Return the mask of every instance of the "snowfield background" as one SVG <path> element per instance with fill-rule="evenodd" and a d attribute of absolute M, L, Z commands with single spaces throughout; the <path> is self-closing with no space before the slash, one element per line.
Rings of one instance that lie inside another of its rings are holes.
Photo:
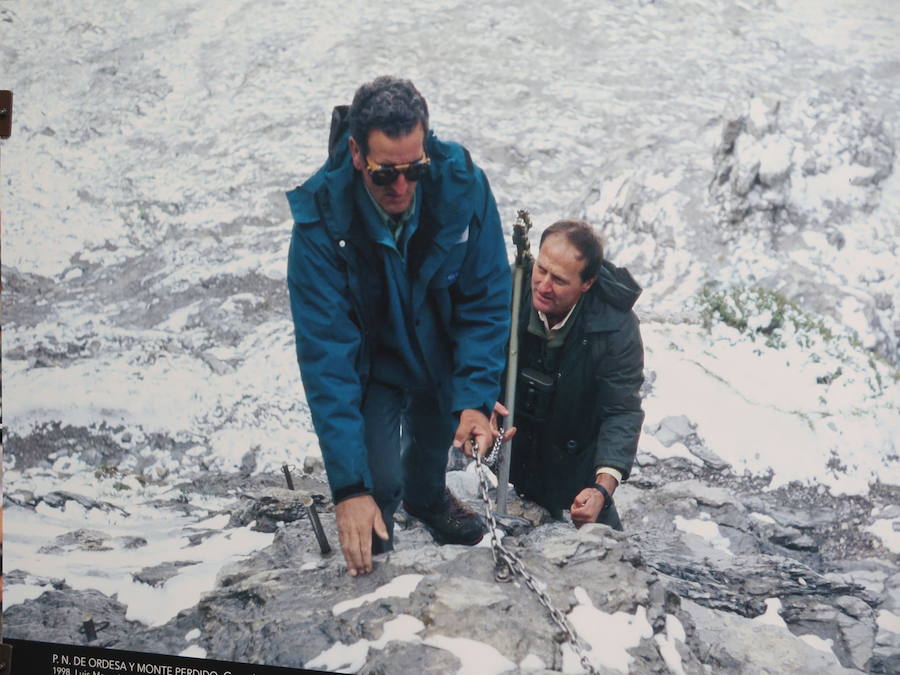
<path fill-rule="evenodd" d="M 638 594 L 616 607 L 564 576 L 554 582 L 599 665 L 618 670 L 714 668 L 718 673 L 754 657 L 730 646 L 729 659 L 701 647 L 734 618 L 766 617 L 776 656 L 812 649 L 796 662 L 817 672 L 842 666 L 876 673 L 900 667 L 900 394 L 898 390 L 900 183 L 896 157 L 900 128 L 900 5 L 888 0 L 533 2 L 318 3 L 163 0 L 156 3 L 73 1 L 0 3 L 0 86 L 15 91 L 14 134 L 0 146 L 3 210 L 4 631 L 9 637 L 76 642 L 86 596 L 116 616 L 103 645 L 342 671 L 369 669 L 376 651 L 389 672 L 418 665 L 470 673 L 537 668 L 575 672 L 578 659 L 561 661 L 540 607 L 528 607 L 536 637 L 515 642 L 489 625 L 477 641 L 451 619 L 458 611 L 433 576 L 470 595 L 452 565 L 484 552 L 439 550 L 413 521 L 400 523 L 398 551 L 366 582 L 342 577 L 339 557 L 321 559 L 299 509 L 263 514 L 249 505 L 284 484 L 280 469 L 286 462 L 319 503 L 333 544 L 337 545 L 317 443 L 299 380 L 284 278 L 291 223 L 284 194 L 323 162 L 331 108 L 349 102 L 357 85 L 385 72 L 411 78 L 427 99 L 437 134 L 464 143 L 490 179 L 508 233 L 518 208 L 528 208 L 539 231 L 561 217 L 584 217 L 604 234 L 610 259 L 630 269 L 646 291 L 637 305 L 646 349 L 645 422 L 634 479 L 617 494 L 632 542 L 597 534 L 610 551 L 636 545 L 642 564 L 622 553 L 623 565 L 680 581 L 669 589 L 685 601 L 679 615 Z M 328 578 L 322 607 L 305 615 L 316 634 L 291 653 L 227 637 L 236 629 L 209 609 L 244 564 L 288 569 L 311 594 Z M 755 555 L 793 561 L 822 580 L 815 608 L 792 586 L 724 590 L 684 570 L 734 569 L 735 579 L 774 575 Z M 427 581 L 402 587 L 388 617 L 356 608 L 358 631 L 332 618 L 331 607 L 416 572 Z M 548 560 L 576 531 L 545 523 L 530 533 L 514 528 L 509 537 Z M 601 657 L 605 645 L 592 639 L 605 610 L 631 651 Z M 476 504 L 472 470 L 453 473 L 453 488 Z M 793 668 L 788 659 L 771 665 L 772 673 Z"/>

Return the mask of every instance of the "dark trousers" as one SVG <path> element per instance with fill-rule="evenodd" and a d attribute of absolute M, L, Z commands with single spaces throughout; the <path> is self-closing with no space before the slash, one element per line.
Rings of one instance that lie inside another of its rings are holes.
<path fill-rule="evenodd" d="M 365 392 L 362 410 L 365 423 L 365 437 L 369 466 L 373 481 L 373 497 L 381 510 L 390 538 L 386 543 L 373 535 L 373 553 L 380 553 L 393 549 L 393 516 L 402 499 L 422 511 L 437 503 L 444 493 L 448 453 L 456 427 L 455 421 L 451 415 L 442 414 L 438 403 L 432 392 L 424 391 L 408 392 L 392 386 L 370 381 Z"/>

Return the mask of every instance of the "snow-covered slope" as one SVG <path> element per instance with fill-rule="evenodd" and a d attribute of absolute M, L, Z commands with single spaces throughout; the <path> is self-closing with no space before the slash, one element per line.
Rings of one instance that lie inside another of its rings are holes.
<path fill-rule="evenodd" d="M 196 619 L 225 596 L 229 569 L 270 564 L 286 548 L 298 585 L 335 584 L 304 620 L 319 626 L 335 603 L 362 595 L 339 573 L 338 559 L 321 560 L 300 516 L 246 516 L 247 502 L 280 484 L 282 463 L 304 476 L 306 494 L 328 495 L 295 360 L 284 277 L 291 222 L 283 194 L 322 162 L 331 106 L 348 102 L 357 85 L 384 72 L 410 77 L 428 99 L 436 132 L 466 144 L 489 177 L 508 228 L 518 208 L 529 208 L 538 231 L 560 217 L 583 216 L 603 231 L 611 260 L 629 267 L 646 289 L 638 305 L 647 355 L 646 420 L 634 482 L 619 492 L 632 542 L 601 543 L 608 548 L 636 545 L 646 560 L 627 574 L 669 574 L 691 617 L 684 663 L 725 666 L 729 659 L 702 661 L 701 641 L 750 629 L 738 620 L 768 611 L 764 599 L 781 597 L 788 628 L 848 667 L 889 669 L 900 657 L 898 554 L 900 399 L 898 384 L 900 181 L 895 154 L 900 132 L 900 12 L 891 0 L 640 2 L 475 3 L 464 0 L 393 6 L 340 0 L 328 3 L 169 0 L 147 3 L 97 1 L 11 3 L 0 5 L 0 86 L 15 91 L 14 135 L 2 144 L 2 191 L 5 631 L 18 638 L 80 641 L 40 622 L 68 603 L 117 601 L 120 631 L 108 646 L 169 650 L 226 658 L 349 669 L 349 655 L 327 650 L 354 635 L 329 623 L 296 662 L 281 653 L 236 648 L 221 637 L 230 626 Z M 479 612 L 432 601 L 464 578 L 444 558 L 490 567 L 486 552 L 444 553 L 411 524 L 404 549 L 382 567 L 380 585 L 404 574 L 446 575 L 397 610 L 412 617 L 384 627 L 412 646 L 384 651 L 382 666 L 427 662 L 436 649 L 476 662 L 553 665 L 540 608 L 521 609 L 535 626 L 523 653 L 505 650 L 502 635 L 485 639 L 496 652 L 466 651 L 467 630 L 452 631 L 454 612 Z M 595 611 L 627 613 L 645 660 L 674 670 L 679 617 L 637 594 L 608 605 L 575 575 L 558 580 L 555 593 L 590 624 Z M 797 584 L 729 591 L 717 563 L 736 553 L 746 575 L 763 574 L 759 556 L 786 556 L 818 574 L 816 598 L 869 631 L 863 635 L 801 602 Z M 571 536 L 548 525 L 515 534 L 536 557 Z M 381 618 L 356 610 L 371 643 L 382 639 Z M 639 606 L 656 615 L 655 638 L 642 637 Z M 181 609 L 202 632 L 186 641 Z M 688 580 L 690 567 L 709 571 L 705 581 Z M 453 481 L 464 493 L 472 477 L 461 473 Z M 334 544 L 333 516 L 319 499 Z M 709 609 L 730 612 L 728 621 L 703 614 Z M 712 488 L 730 495 L 707 505 Z"/>

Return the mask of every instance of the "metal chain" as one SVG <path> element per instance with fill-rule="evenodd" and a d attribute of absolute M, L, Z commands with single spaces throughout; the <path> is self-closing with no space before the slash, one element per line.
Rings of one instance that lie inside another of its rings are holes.
<path fill-rule="evenodd" d="M 526 569 L 521 559 L 503 545 L 498 534 L 498 527 L 492 510 L 488 493 L 489 488 L 486 467 L 496 464 L 504 438 L 504 431 L 501 426 L 499 434 L 485 460 L 479 456 L 477 443 L 473 442 L 473 452 L 481 494 L 490 528 L 491 546 L 495 567 L 495 580 L 499 582 L 512 582 L 512 574 L 521 577 L 525 583 L 536 595 L 540 603 L 548 612 L 552 620 L 562 632 L 566 641 L 573 649 L 578 657 L 583 668 L 592 675 L 600 675 L 591 662 L 573 627 L 565 614 L 553 605 L 548 595 L 539 587 L 538 582 Z"/>

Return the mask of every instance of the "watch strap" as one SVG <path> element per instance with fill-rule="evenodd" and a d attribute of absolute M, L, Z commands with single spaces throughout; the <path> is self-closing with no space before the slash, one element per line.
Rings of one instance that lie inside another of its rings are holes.
<path fill-rule="evenodd" d="M 589 487 L 591 487 L 599 491 L 603 495 L 604 499 L 604 504 L 600 511 L 604 511 L 611 507 L 612 503 L 613 503 L 612 496 L 607 489 L 603 486 L 599 484 L 595 483 Z"/>

